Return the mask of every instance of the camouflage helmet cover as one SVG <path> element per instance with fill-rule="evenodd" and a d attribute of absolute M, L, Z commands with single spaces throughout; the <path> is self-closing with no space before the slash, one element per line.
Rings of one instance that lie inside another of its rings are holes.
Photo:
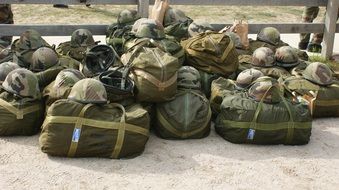
<path fill-rule="evenodd" d="M 280 33 L 276 28 L 272 27 L 265 27 L 259 32 L 257 36 L 257 40 L 265 42 L 275 46 L 279 44 L 280 40 Z"/>
<path fill-rule="evenodd" d="M 178 70 L 178 74 L 177 83 L 178 87 L 190 89 L 200 89 L 201 87 L 200 78 L 200 74 L 198 70 L 193 67 L 189 66 L 183 66 Z"/>
<path fill-rule="evenodd" d="M 332 79 L 333 74 L 330 68 L 326 64 L 318 62 L 314 62 L 307 66 L 305 70 L 304 70 L 302 74 L 304 78 L 319 85 L 329 85 L 333 83 L 333 77 Z"/>
<path fill-rule="evenodd" d="M 12 71 L 16 69 L 20 68 L 19 65 L 13 62 L 3 62 L 5 63 L 1 63 L 0 66 L 0 83 L 4 81 L 7 75 Z"/>
<path fill-rule="evenodd" d="M 199 34 L 200 33 L 202 33 L 208 31 L 214 31 L 214 28 L 208 23 L 204 21 L 195 21 L 191 23 L 188 28 L 188 32 L 191 37 L 192 37 Z"/>
<path fill-rule="evenodd" d="M 37 49 L 40 47 L 46 46 L 47 43 L 46 42 L 41 36 L 41 34 L 35 30 L 34 30 L 31 29 L 24 32 L 20 35 L 19 44 L 19 48 L 24 50 L 29 49 Z"/>
<path fill-rule="evenodd" d="M 250 97 L 254 99 L 255 101 L 259 102 L 262 100 L 266 103 L 275 103 L 279 102 L 280 98 L 280 94 L 279 96 L 280 91 L 278 87 L 278 82 L 275 80 L 271 78 L 268 80 L 266 76 L 264 80 L 259 80 L 262 78 L 258 78 L 256 82 L 251 86 L 248 92 L 249 96 Z"/>
<path fill-rule="evenodd" d="M 77 82 L 72 88 L 70 93 L 68 97 L 68 99 L 76 101 L 82 103 L 94 103 L 98 104 L 107 103 L 107 94 L 103 84 L 99 81 L 95 79 L 86 78 L 88 79 L 83 79 Z"/>
<path fill-rule="evenodd" d="M 34 52 L 32 56 L 32 63 L 30 66 L 30 70 L 34 72 L 38 72 L 43 71 L 52 67 L 58 64 L 58 60 L 59 61 L 57 53 L 52 49 L 47 47 L 41 47 Z"/>
<path fill-rule="evenodd" d="M 238 76 L 236 80 L 236 86 L 241 89 L 248 88 L 254 81 L 260 77 L 263 77 L 264 75 L 261 71 L 251 68 L 252 69 L 247 69 L 241 72 Z"/>
<path fill-rule="evenodd" d="M 132 33 L 134 33 L 136 37 L 140 38 L 144 38 L 161 39 L 165 38 L 164 28 L 153 19 L 147 19 L 143 18 L 136 21 L 132 28 Z"/>
<path fill-rule="evenodd" d="M 164 18 L 164 25 L 165 27 L 169 25 L 174 24 L 178 22 L 186 22 L 188 19 L 183 11 L 182 11 L 178 9 L 173 8 L 169 8 L 168 10 L 167 8 Z"/>
<path fill-rule="evenodd" d="M 252 59 L 252 63 L 250 63 L 254 66 L 261 67 L 272 67 L 274 64 L 274 52 L 269 48 L 265 47 L 261 47 L 257 49 L 256 49 L 253 54 Z"/>
<path fill-rule="evenodd" d="M 118 16 L 117 20 L 119 24 L 128 24 L 132 23 L 141 18 L 137 11 L 135 10 L 130 10 L 126 9 L 122 11 L 121 11 Z"/>
<path fill-rule="evenodd" d="M 37 77 L 30 71 L 26 69 L 20 68 L 15 70 L 14 70 L 9 73 L 6 78 L 2 85 L 3 89 L 9 92 L 19 96 L 23 98 L 30 98 L 36 100 L 36 99 L 40 99 L 41 96 Z"/>
<path fill-rule="evenodd" d="M 63 87 L 70 87 L 74 86 L 74 84 L 82 79 L 86 78 L 85 77 L 79 70 L 71 69 L 64 69 L 58 74 L 55 80 L 54 85 L 53 87 L 57 89 Z"/>
<path fill-rule="evenodd" d="M 279 66 L 288 68 L 297 66 L 300 62 L 299 63 L 299 58 L 297 53 L 295 49 L 296 48 L 294 48 L 290 46 L 282 46 L 276 50 L 275 56 L 276 64 Z"/>
<path fill-rule="evenodd" d="M 92 34 L 89 30 L 85 29 L 78 29 L 73 32 L 71 38 L 71 46 L 74 47 L 85 47 L 95 45 L 95 42 Z"/>
<path fill-rule="evenodd" d="M 233 32 L 226 32 L 226 35 L 228 35 L 234 43 L 236 48 L 242 48 L 243 46 L 241 42 L 240 36 L 237 34 Z"/>

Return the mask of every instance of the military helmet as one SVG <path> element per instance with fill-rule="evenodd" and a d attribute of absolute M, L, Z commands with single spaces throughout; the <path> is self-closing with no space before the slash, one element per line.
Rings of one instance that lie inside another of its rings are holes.
<path fill-rule="evenodd" d="M 252 69 L 247 69 L 243 71 L 240 73 L 239 74 L 236 80 L 236 86 L 240 89 L 244 89 L 249 87 L 254 81 L 260 77 L 264 76 L 264 75 L 261 71 L 251 68 Z"/>
<path fill-rule="evenodd" d="M 214 31 L 214 28 L 208 23 L 204 21 L 195 21 L 191 23 L 188 28 L 188 32 L 191 37 L 198 35 L 200 33 L 202 33 L 208 31 Z"/>
<path fill-rule="evenodd" d="M 72 87 L 74 84 L 82 79 L 86 78 L 85 77 L 79 70 L 71 69 L 65 69 L 61 71 L 60 71 L 58 75 L 57 75 L 55 80 L 54 85 L 53 87 L 57 89 L 61 87 Z"/>
<path fill-rule="evenodd" d="M 289 68 L 297 66 L 300 62 L 299 63 L 299 58 L 295 48 L 294 48 L 290 46 L 282 46 L 276 50 L 275 57 L 276 63 L 277 65 L 285 68 Z"/>
<path fill-rule="evenodd" d="M 248 93 L 249 97 L 253 98 L 255 101 L 259 102 L 262 100 L 266 103 L 276 103 L 280 101 L 280 94 L 279 96 L 280 90 L 278 86 L 278 82 L 275 79 L 267 77 L 266 76 L 264 80 L 259 80 L 262 78 L 258 78 L 254 84 L 250 87 Z"/>
<path fill-rule="evenodd" d="M 253 54 L 252 59 L 252 63 L 250 63 L 254 66 L 261 67 L 270 67 L 274 66 L 274 52 L 269 48 L 265 47 L 261 47 L 257 49 L 256 49 Z"/>
<path fill-rule="evenodd" d="M 91 46 L 95 45 L 95 42 L 92 34 L 89 30 L 85 29 L 78 29 L 73 32 L 71 38 L 71 42 L 70 42 L 72 47 L 84 47 Z"/>
<path fill-rule="evenodd" d="M 5 63 L 1 63 L 0 66 L 0 83 L 2 83 L 5 79 L 8 74 L 12 71 L 16 69 L 20 68 L 19 65 L 13 62 L 3 62 Z"/>
<path fill-rule="evenodd" d="M 19 44 L 19 48 L 24 50 L 31 49 L 37 49 L 40 47 L 46 46 L 47 44 L 47 42 L 42 38 L 40 33 L 35 30 L 31 29 L 24 32 L 20 35 Z"/>
<path fill-rule="evenodd" d="M 68 99 L 82 103 L 94 103 L 98 104 L 107 103 L 107 94 L 105 89 L 102 83 L 95 79 L 87 78 L 79 81 L 75 83 L 75 84 L 72 88 L 70 93 L 68 97 Z"/>
<path fill-rule="evenodd" d="M 307 66 L 305 70 L 304 70 L 302 74 L 304 78 L 319 85 L 329 85 L 333 83 L 333 77 L 332 79 L 333 74 L 330 68 L 326 64 L 318 62 L 314 62 Z"/>
<path fill-rule="evenodd" d="M 20 97 L 25 98 L 30 98 L 36 100 L 36 99 L 40 99 L 41 96 L 37 77 L 36 78 L 35 74 L 28 70 L 23 68 L 19 68 L 12 71 L 8 74 L 5 80 L 2 85 L 2 88 L 8 92 L 12 93 Z"/>
<path fill-rule="evenodd" d="M 279 44 L 280 40 L 280 33 L 276 28 L 272 27 L 266 27 L 261 30 L 260 31 L 257 36 L 257 40 L 265 42 L 275 46 Z"/>
<path fill-rule="evenodd" d="M 182 66 L 178 71 L 177 83 L 178 87 L 192 89 L 200 89 L 201 87 L 200 78 L 200 74 L 198 70 L 193 67 L 189 66 Z"/>
<path fill-rule="evenodd" d="M 182 11 L 178 9 L 172 8 L 168 8 L 170 9 L 167 9 L 165 14 L 164 17 L 164 25 L 165 27 L 179 22 L 186 22 L 188 19 L 183 11 Z"/>
<path fill-rule="evenodd" d="M 118 16 L 117 20 L 119 24 L 128 24 L 132 23 L 141 18 L 141 16 L 137 13 L 139 12 L 135 10 L 131 10 L 125 9 L 126 10 L 121 11 Z"/>
<path fill-rule="evenodd" d="M 52 67 L 58 64 L 59 61 L 57 53 L 52 49 L 47 47 L 41 47 L 34 52 L 32 56 L 32 63 L 30 66 L 30 70 L 34 72 L 38 72 L 43 71 Z"/>
<path fill-rule="evenodd" d="M 241 42 L 240 36 L 237 34 L 233 32 L 226 32 L 225 34 L 229 36 L 233 42 L 236 48 L 242 48 L 243 46 Z"/>
<path fill-rule="evenodd" d="M 112 66 L 115 60 L 115 55 L 112 48 L 110 46 L 106 45 L 96 45 L 86 51 L 86 55 L 84 60 L 86 68 L 94 75 L 96 75 L 105 71 L 111 66 Z"/>
<path fill-rule="evenodd" d="M 134 33 L 136 37 L 140 38 L 144 38 L 161 39 L 165 38 L 164 28 L 153 19 L 144 19 L 144 18 L 136 21 L 132 28 L 132 33 Z"/>

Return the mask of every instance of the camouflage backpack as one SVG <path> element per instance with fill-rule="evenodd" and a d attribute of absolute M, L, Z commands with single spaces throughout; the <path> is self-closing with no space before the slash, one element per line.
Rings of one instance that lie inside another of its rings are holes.
<path fill-rule="evenodd" d="M 41 47 L 51 47 L 41 36 L 37 31 L 33 30 L 28 30 L 21 34 L 21 35 L 19 39 L 15 40 L 12 44 L 11 49 L 13 52 L 13 62 L 15 62 L 21 67 L 25 68 L 29 68 L 32 62 L 32 56 L 35 51 Z"/>
<path fill-rule="evenodd" d="M 221 111 L 216 120 L 215 127 L 217 133 L 226 140 L 233 143 L 260 144 L 274 144 L 297 145 L 307 144 L 310 140 L 312 125 L 312 119 L 309 110 L 304 104 L 296 103 L 292 103 L 284 98 L 276 82 L 272 81 L 258 81 L 251 86 L 248 93 L 249 97 L 247 97 L 237 94 L 225 97 L 221 105 Z"/>
<path fill-rule="evenodd" d="M 8 74 L 5 80 L 2 84 L 2 90 L 0 94 L 0 136 L 28 135 L 33 135 L 38 132 L 43 120 L 44 111 L 43 106 L 40 100 L 40 96 L 41 97 L 37 79 L 33 73 L 25 69 L 20 68 L 12 71 Z"/>
<path fill-rule="evenodd" d="M 206 33 L 201 33 L 193 37 L 188 39 L 181 42 L 181 44 L 184 48 L 186 53 L 186 63 L 200 70 L 210 73 L 215 74 L 219 74 L 223 76 L 227 77 L 232 74 L 237 70 L 239 64 L 238 57 L 233 41 L 227 35 L 214 32 L 204 32 Z"/>
<path fill-rule="evenodd" d="M 181 41 L 183 39 L 188 38 L 188 29 L 189 25 L 193 22 L 193 20 L 186 16 L 185 13 L 178 9 L 173 8 L 169 8 L 166 12 L 164 18 L 164 24 L 163 22 L 164 27 L 164 31 L 166 35 L 173 36 L 177 41 Z"/>
<path fill-rule="evenodd" d="M 74 31 L 71 36 L 71 41 L 66 42 L 59 44 L 59 45 L 56 50 L 58 54 L 71 57 L 72 58 L 80 62 L 82 62 L 85 56 L 86 50 L 89 47 L 96 45 L 99 42 L 95 42 L 92 34 L 89 30 L 85 29 L 79 29 L 75 31 Z"/>
<path fill-rule="evenodd" d="M 132 27 L 136 20 L 140 19 L 140 16 L 136 10 L 124 10 L 120 12 L 118 16 L 117 23 L 115 23 L 109 26 L 108 27 L 106 31 L 106 44 L 112 46 L 118 54 L 120 56 L 124 53 L 123 44 L 123 37 L 124 35 L 132 30 Z"/>
<path fill-rule="evenodd" d="M 137 90 L 136 98 L 140 101 L 153 102 L 158 102 L 167 101 L 175 97 L 177 86 L 177 72 L 180 66 L 178 59 L 165 52 L 158 48 L 152 48 L 144 47 L 141 43 L 136 47 L 131 49 L 127 53 L 123 55 L 122 60 L 125 67 L 129 67 L 131 72 L 130 77 L 134 80 Z"/>

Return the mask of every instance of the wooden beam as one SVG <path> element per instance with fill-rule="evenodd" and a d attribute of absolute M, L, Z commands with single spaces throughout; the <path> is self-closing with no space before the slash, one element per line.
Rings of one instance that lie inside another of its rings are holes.
<path fill-rule="evenodd" d="M 226 5 L 231 6 L 229 5 L 244 6 L 326 6 L 327 4 L 327 0 L 170 0 L 170 4 L 173 5 Z M 154 5 L 154 0 L 150 0 L 150 4 Z"/>
<path fill-rule="evenodd" d="M 81 28 L 88 29 L 95 35 L 105 35 L 107 25 L 14 25 L 0 24 L 0 34 L 3 35 L 17 36 L 26 30 L 31 29 L 36 30 L 45 36 L 69 36 L 75 30 Z M 264 24 L 249 24 L 249 33 L 254 34 L 258 33 L 258 31 L 262 28 L 270 26 L 275 27 L 282 33 L 302 33 L 307 32 L 311 33 L 318 32 L 322 32 L 325 24 L 317 23 L 295 23 L 291 24 L 285 23 L 286 24 L 267 23 Z M 211 24 L 218 30 L 219 30 L 226 26 L 231 26 L 231 24 Z M 335 32 L 339 32 L 339 24 L 336 24 Z"/>
<path fill-rule="evenodd" d="M 4 4 L 65 4 L 70 5 L 89 4 L 106 4 L 125 5 L 136 5 L 138 4 L 138 0 L 87 0 L 81 3 L 80 0 L 1 0 L 1 3 Z"/>
<path fill-rule="evenodd" d="M 146 18 L 148 18 L 149 14 L 149 0 L 138 0 L 138 11 L 141 16 L 141 17 Z"/>
<path fill-rule="evenodd" d="M 328 0 L 327 10 L 326 12 L 325 21 L 324 34 L 323 41 L 322 56 L 326 58 L 330 58 L 332 56 L 333 52 L 334 43 L 336 27 L 337 17 L 338 19 L 338 14 L 339 0 Z"/>

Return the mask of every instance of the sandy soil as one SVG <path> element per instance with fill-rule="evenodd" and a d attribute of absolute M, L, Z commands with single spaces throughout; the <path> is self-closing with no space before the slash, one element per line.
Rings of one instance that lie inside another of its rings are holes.
<path fill-rule="evenodd" d="M 38 135 L 30 137 L 16 137 L 0 138 L 0 189 L 339 189 L 339 119 L 314 120 L 311 142 L 304 146 L 269 146 L 237 145 L 229 143 L 221 138 L 213 131 L 207 138 L 199 140 L 175 141 L 162 140 L 152 134 L 142 156 L 128 160 L 116 160 L 93 158 L 74 159 L 50 157 L 40 151 L 38 143 Z"/>

